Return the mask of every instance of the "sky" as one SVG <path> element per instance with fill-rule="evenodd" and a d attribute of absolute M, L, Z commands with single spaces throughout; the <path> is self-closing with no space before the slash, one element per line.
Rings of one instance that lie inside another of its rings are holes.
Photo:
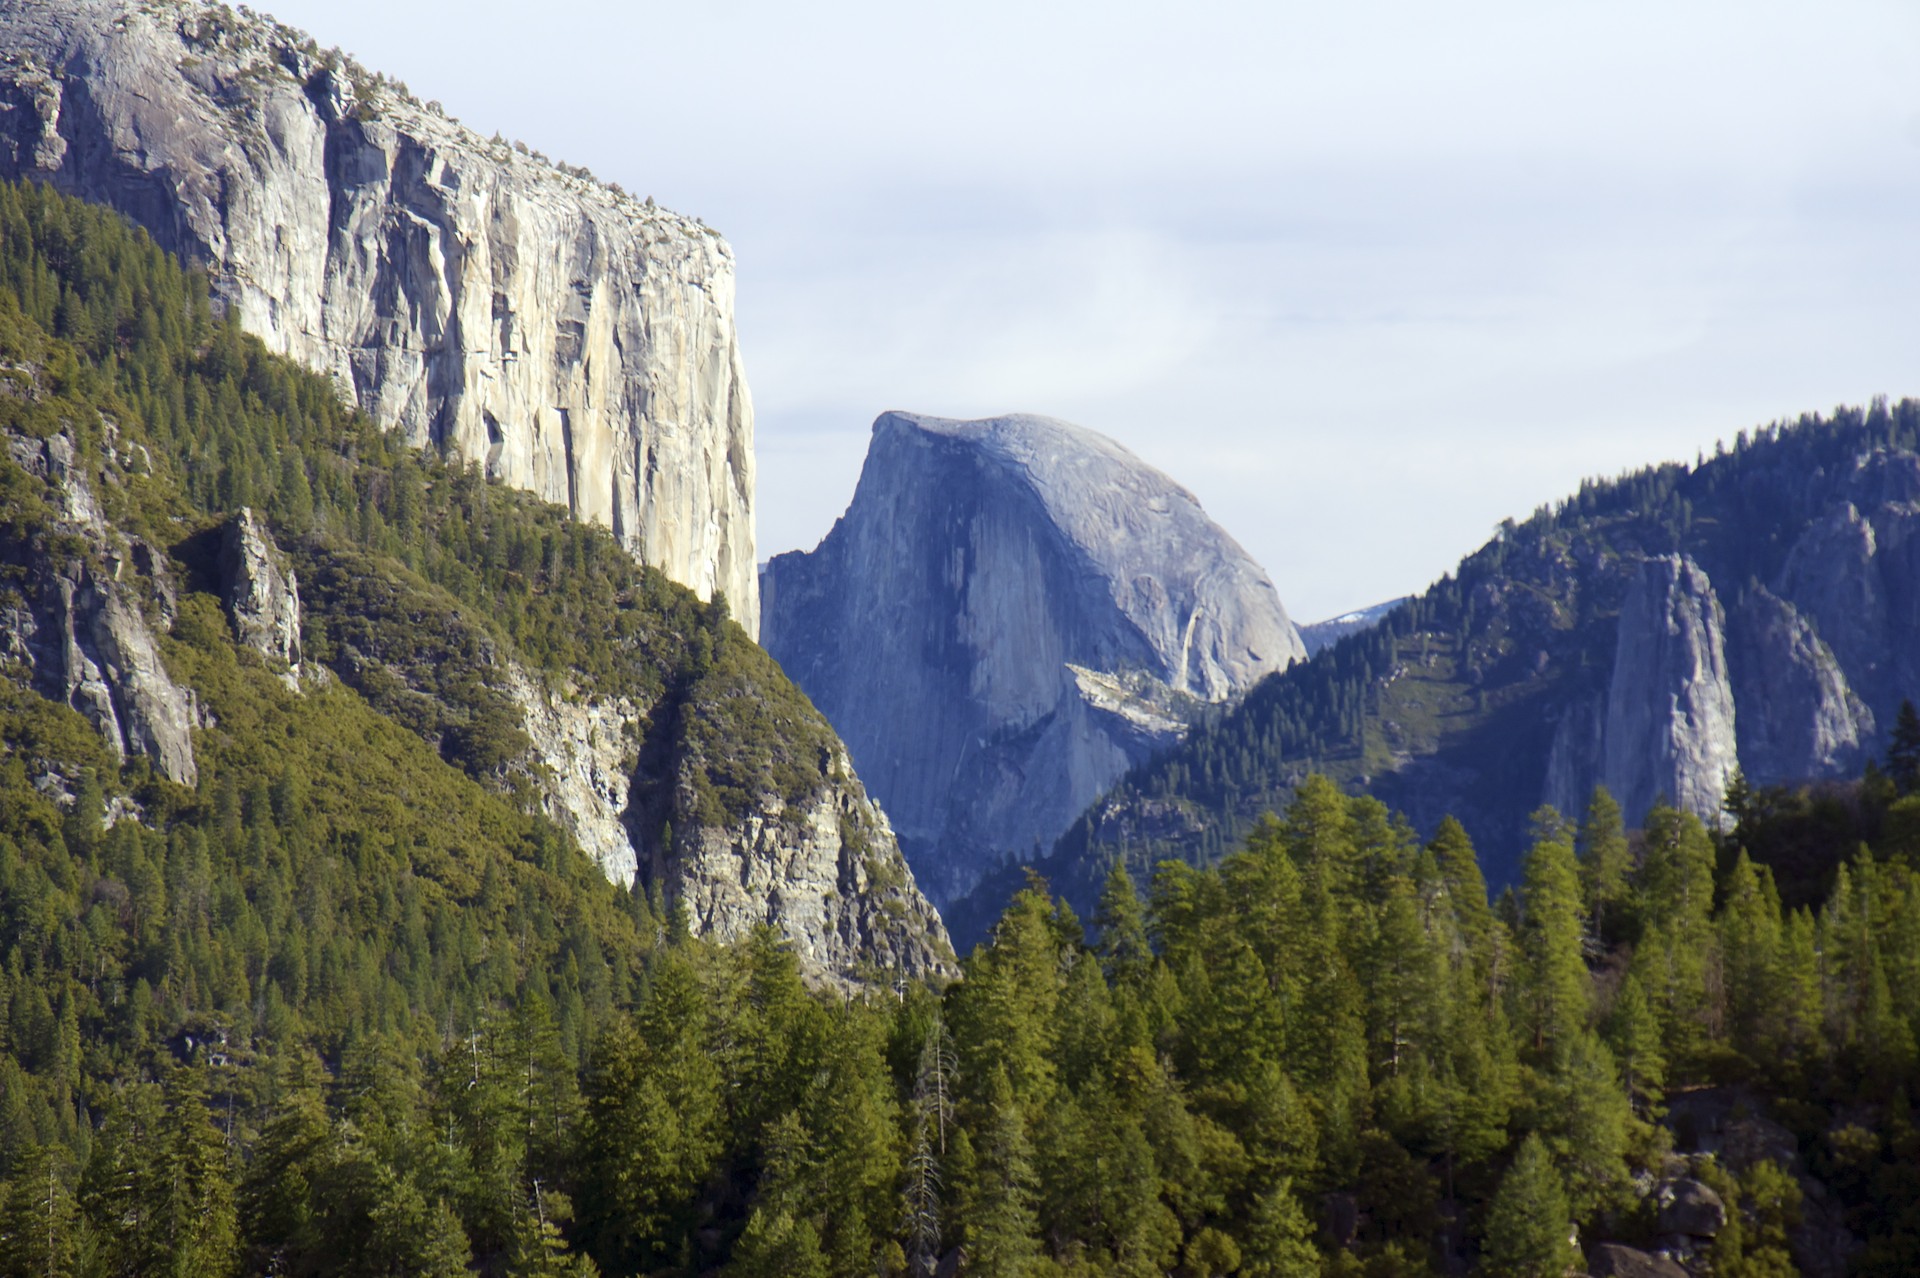
<path fill-rule="evenodd" d="M 1920 395 L 1920 10 L 1911 0 L 1614 0 L 1256 3 L 763 3 L 758 0 L 468 0 L 456 7 L 397 0 L 267 0 L 258 7 L 404 82 L 486 136 L 497 131 L 721 229 L 737 253 L 739 326 L 757 415 L 759 557 L 816 544 L 851 499 L 873 418 L 891 408 L 955 417 L 1042 412 L 1106 433 L 1181 483 L 1267 569 L 1295 620 L 1310 621 L 1421 589 L 1488 538 L 1497 523 L 1572 492 L 1582 478 L 1695 455 L 1746 428 L 1875 396 Z"/>

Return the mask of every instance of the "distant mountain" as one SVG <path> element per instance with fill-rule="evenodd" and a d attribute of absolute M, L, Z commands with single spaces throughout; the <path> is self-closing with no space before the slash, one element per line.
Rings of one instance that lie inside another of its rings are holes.
<path fill-rule="evenodd" d="M 1204 863 L 1235 845 L 1260 813 L 1283 806 L 1298 780 L 1317 770 L 1402 810 L 1423 830 L 1452 813 L 1474 832 L 1495 883 L 1512 881 L 1532 811 L 1543 803 L 1577 814 L 1595 785 L 1606 784 L 1635 822 L 1663 795 L 1712 822 L 1736 772 L 1756 785 L 1850 774 L 1881 746 L 1901 699 L 1920 695 L 1920 403 L 1875 404 L 1768 426 L 1696 466 L 1669 464 L 1586 485 L 1573 497 L 1503 529 L 1441 582 L 1300 666 L 1268 678 L 1231 711 L 1137 770 L 1086 812 L 1040 867 L 1079 905 L 1090 901 L 1114 857 L 1142 870 L 1166 856 Z M 1004 875 L 947 915 L 963 943 L 1016 884 Z"/>
<path fill-rule="evenodd" d="M 891 818 L 920 881 L 937 903 L 957 897 L 996 865 L 1038 856 L 1113 780 L 1179 739 L 1200 713 L 1306 654 L 1266 573 L 1206 515 L 1190 493 L 1110 440 L 1068 423 L 1025 415 L 966 422 L 892 412 L 880 416 L 852 505 L 815 551 L 777 556 L 762 571 L 762 642 L 846 739 L 856 765 Z"/>
<path fill-rule="evenodd" d="M 1325 620 L 1300 626 L 1299 632 L 1309 655 L 1316 655 L 1342 638 L 1373 626 L 1410 597 L 1402 597 Z"/>

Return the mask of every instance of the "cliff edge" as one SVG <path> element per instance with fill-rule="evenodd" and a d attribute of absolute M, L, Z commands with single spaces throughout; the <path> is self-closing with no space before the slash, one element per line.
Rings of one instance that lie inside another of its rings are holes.
<path fill-rule="evenodd" d="M 718 233 L 497 138 L 487 141 L 391 81 L 265 17 L 192 0 L 0 0 L 0 178 L 30 178 L 121 211 L 168 250 L 207 267 L 216 299 L 271 348 L 331 377 L 354 402 L 416 446 L 433 447 L 610 529 L 628 550 L 704 596 L 723 592 L 750 630 L 757 618 L 753 517 L 753 419 L 733 317 L 733 254 Z"/>

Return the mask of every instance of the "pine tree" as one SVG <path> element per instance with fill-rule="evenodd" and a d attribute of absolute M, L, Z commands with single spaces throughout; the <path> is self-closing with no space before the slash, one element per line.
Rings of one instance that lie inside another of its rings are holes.
<path fill-rule="evenodd" d="M 1652 1113 L 1663 1093 L 1666 1067 L 1662 1051 L 1659 1023 L 1638 979 L 1630 970 L 1623 978 L 1603 1028 L 1603 1035 L 1617 1062 L 1628 1094 L 1642 1113 Z"/>
<path fill-rule="evenodd" d="M 1902 700 L 1890 737 L 1886 771 L 1901 796 L 1920 792 L 1920 714 L 1911 700 Z"/>
<path fill-rule="evenodd" d="M 1628 896 L 1628 874 L 1632 862 L 1619 806 L 1604 786 L 1595 786 L 1579 830 L 1577 843 L 1583 904 L 1590 934 L 1605 941 L 1616 937 L 1621 923 L 1620 908 Z"/>
<path fill-rule="evenodd" d="M 1242 1260 L 1239 1272 L 1249 1278 L 1316 1278 L 1321 1273 L 1320 1258 L 1312 1242 L 1313 1228 L 1293 1192 L 1290 1181 L 1282 1180 L 1256 1199 L 1242 1243 Z"/>
<path fill-rule="evenodd" d="M 1572 1218 L 1564 1188 L 1543 1144 L 1536 1135 L 1526 1137 L 1489 1206 L 1483 1246 L 1482 1271 L 1492 1278 L 1562 1278 L 1580 1265 L 1580 1255 L 1572 1243 Z"/>
<path fill-rule="evenodd" d="M 140 1242 L 148 1250 L 149 1272 L 191 1278 L 208 1278 L 233 1272 L 238 1259 L 237 1219 L 226 1139 L 209 1114 L 203 1073 L 198 1067 L 177 1069 L 168 1087 L 166 1111 L 159 1145 L 144 1168 L 142 1192 L 151 1231 Z"/>
<path fill-rule="evenodd" d="M 1034 1209 L 1035 1169 L 1024 1118 L 1003 1070 L 997 1064 L 989 1070 L 984 1099 L 984 1126 L 966 1239 L 970 1272 L 985 1278 L 1029 1278 L 1041 1258 L 1037 1219 Z"/>
<path fill-rule="evenodd" d="M 744 1231 L 734 1247 L 731 1261 L 723 1272 L 727 1278 L 829 1278 L 828 1262 L 821 1249 L 818 1232 L 810 1220 L 796 1220 L 789 1212 L 761 1207 L 751 1213 Z"/>
<path fill-rule="evenodd" d="M 1447 888 L 1448 899 L 1454 910 L 1458 931 L 1477 965 L 1484 969 L 1489 959 L 1494 922 L 1488 901 L 1487 886 L 1472 843 L 1464 827 L 1451 815 L 1442 819 L 1428 848 L 1433 855 Z"/>
<path fill-rule="evenodd" d="M 1142 903 L 1123 862 L 1116 860 L 1109 871 L 1099 899 L 1094 921 L 1098 938 L 1096 949 L 1107 977 L 1117 984 L 1136 985 L 1143 980 L 1152 955 L 1148 940 Z"/>
<path fill-rule="evenodd" d="M 1549 1062 L 1565 1052 L 1575 1037 L 1585 1029 L 1590 1003 L 1590 982 L 1583 958 L 1578 878 L 1573 849 L 1562 824 L 1549 808 L 1535 817 L 1546 836 L 1535 843 L 1523 866 L 1521 948 L 1523 968 L 1516 991 L 1519 1021 L 1536 1055 Z"/>
<path fill-rule="evenodd" d="M 72 1190 L 70 1159 L 63 1147 L 33 1145 L 16 1161 L 0 1204 L 0 1274 L 22 1278 L 63 1278 L 80 1273 L 87 1227 L 82 1218 Z"/>
<path fill-rule="evenodd" d="M 1697 817 L 1668 807 L 1656 807 L 1646 818 L 1647 851 L 1640 877 L 1639 894 L 1642 935 L 1633 955 L 1633 967 L 1661 1023 L 1664 1056 L 1670 1069 L 1684 1075 L 1704 1053 L 1708 1024 L 1719 1009 L 1709 1006 L 1708 975 L 1718 943 L 1711 924 L 1715 860 L 1712 841 Z"/>

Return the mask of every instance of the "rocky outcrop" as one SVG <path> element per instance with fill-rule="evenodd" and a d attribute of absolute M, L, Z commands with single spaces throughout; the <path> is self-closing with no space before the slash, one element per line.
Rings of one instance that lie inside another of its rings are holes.
<path fill-rule="evenodd" d="M 240 643 L 297 671 L 301 663 L 301 610 L 297 577 L 265 527 L 250 508 L 245 508 L 222 529 L 219 562 L 223 602 Z"/>
<path fill-rule="evenodd" d="M 330 374 L 360 406 L 419 446 L 435 446 L 611 529 L 629 550 L 706 596 L 723 591 L 750 630 L 758 618 L 753 537 L 753 419 L 733 322 L 733 254 L 715 231 L 499 140 L 484 140 L 391 82 L 262 17 L 192 0 L 0 0 L 0 176 L 33 178 L 121 210 L 170 251 L 209 266 L 217 298 L 270 348 Z"/>
<path fill-rule="evenodd" d="M 901 975 L 942 977 L 953 973 L 952 949 L 939 918 L 921 895 L 885 818 L 868 799 L 843 749 L 820 716 L 780 675 L 770 659 L 730 623 L 691 634 L 656 613 L 638 627 L 651 641 L 632 646 L 604 637 L 620 653 L 601 668 L 604 685 L 587 671 L 558 672 L 525 662 L 477 616 L 445 593 L 354 551 L 309 544 L 298 548 L 313 653 L 378 710 L 407 725 L 483 784 L 509 791 L 566 830 L 614 883 L 639 886 L 666 908 L 681 909 L 693 933 L 729 941 L 763 925 L 790 944 L 810 980 L 843 985 Z M 729 786 L 726 801 L 714 799 L 717 779 Z M 689 641 L 705 655 L 690 660 Z"/>
<path fill-rule="evenodd" d="M 665 899 L 683 906 L 698 932 L 723 940 L 741 939 L 756 927 L 770 926 L 789 940 L 806 970 L 849 982 L 881 972 L 922 979 L 950 978 L 957 971 L 940 917 L 917 889 L 885 816 L 868 798 L 843 750 L 828 762 L 833 782 L 791 808 L 776 799 L 742 822 L 720 826 L 674 826 L 671 845 L 654 844 L 641 877 L 662 884 Z"/>
<path fill-rule="evenodd" d="M 614 883 L 632 884 L 636 870 L 635 850 L 625 822 L 634 756 L 632 724 L 640 717 L 640 709 L 624 697 L 605 701 L 569 696 L 516 661 L 502 662 L 503 692 L 520 714 L 528 742 L 526 761 L 546 815 L 568 830 Z"/>
<path fill-rule="evenodd" d="M 1810 622 L 1791 605 L 1761 586 L 1751 590 L 1735 611 L 1728 650 L 1737 704 L 1742 707 L 1738 719 L 1739 756 L 1744 775 L 1759 785 L 1856 771 L 1875 732 L 1875 717 L 1853 692 L 1837 657 Z"/>
<path fill-rule="evenodd" d="M 1699 1180 L 1688 1177 L 1682 1177 L 1660 1185 L 1656 1195 L 1658 1210 L 1657 1224 L 1661 1233 L 1697 1239 L 1709 1239 L 1717 1236 L 1727 1225 L 1727 1207 L 1717 1192 Z"/>
<path fill-rule="evenodd" d="M 1920 694 L 1920 448 L 1920 399 L 1770 426 L 1693 467 L 1665 465 L 1588 486 L 1523 523 L 1509 523 L 1450 574 L 1376 624 L 1261 688 L 1118 787 L 1063 839 L 1044 873 L 1093 895 L 1108 864 L 1123 856 L 1138 875 L 1169 856 L 1203 862 L 1236 845 L 1267 810 L 1284 810 L 1301 778 L 1316 771 L 1402 811 L 1424 833 L 1450 814 L 1470 829 L 1492 884 L 1513 883 L 1532 839 L 1530 815 L 1544 802 L 1570 815 L 1584 813 L 1597 783 L 1612 789 L 1632 827 L 1662 795 L 1714 823 L 1736 767 L 1754 787 L 1791 786 L 1857 776 L 1866 759 L 1881 754 L 1902 700 Z"/>
<path fill-rule="evenodd" d="M 1716 823 L 1727 783 L 1739 768 L 1734 699 L 1725 654 L 1725 615 L 1710 580 L 1690 557 L 1665 556 L 1646 560 L 1633 578 L 1621 608 L 1612 677 L 1609 681 L 1605 732 L 1604 781 L 1626 812 L 1639 816 L 1661 798 Z"/>
<path fill-rule="evenodd" d="M 1601 687 L 1573 695 L 1560 707 L 1546 759 L 1542 801 L 1565 813 L 1581 813 L 1595 784 L 1605 784 L 1631 822 L 1637 822 L 1657 802 L 1666 801 L 1717 824 L 1727 783 L 1741 766 L 1733 681 L 1729 664 L 1726 616 L 1708 575 L 1691 558 L 1665 555 L 1628 566 L 1609 675 Z M 1775 648 L 1757 641 L 1753 651 L 1772 655 Z"/>
<path fill-rule="evenodd" d="M 964 422 L 894 412 L 880 416 L 852 505 L 815 551 L 777 556 L 763 571 L 762 641 L 841 733 L 868 784 L 891 818 L 919 878 L 936 901 L 952 900 L 1005 858 L 1028 860 L 1044 849 L 1124 770 L 1179 737 L 1198 706 L 1226 699 L 1306 653 L 1267 576 L 1202 510 L 1192 495 L 1108 439 L 1060 421 L 1022 415 Z"/>
<path fill-rule="evenodd" d="M 1812 522 L 1795 540 L 1772 590 L 1804 616 L 1831 650 L 1851 688 L 1881 726 L 1890 724 L 1901 700 L 1920 690 L 1920 647 L 1910 640 L 1920 629 L 1920 456 L 1879 450 L 1860 457 L 1835 486 L 1839 491 L 1824 516 Z"/>
<path fill-rule="evenodd" d="M 44 440 L 6 434 L 7 459 L 42 483 L 53 520 L 33 542 L 11 546 L 13 590 L 0 597 L 0 655 L 25 667 L 41 694 L 74 708 L 87 718 L 120 757 L 143 756 L 166 778 L 190 787 L 198 780 L 190 733 L 199 720 L 194 697 L 171 680 L 142 608 L 142 597 L 171 596 L 171 587 L 139 582 L 140 573 L 164 573 L 164 557 L 119 535 L 104 519 L 71 437 L 63 433 Z"/>
<path fill-rule="evenodd" d="M 1593 1247 L 1587 1258 L 1587 1271 L 1591 1278 L 1690 1278 L 1688 1271 L 1670 1257 L 1614 1243 L 1599 1243 Z"/>

